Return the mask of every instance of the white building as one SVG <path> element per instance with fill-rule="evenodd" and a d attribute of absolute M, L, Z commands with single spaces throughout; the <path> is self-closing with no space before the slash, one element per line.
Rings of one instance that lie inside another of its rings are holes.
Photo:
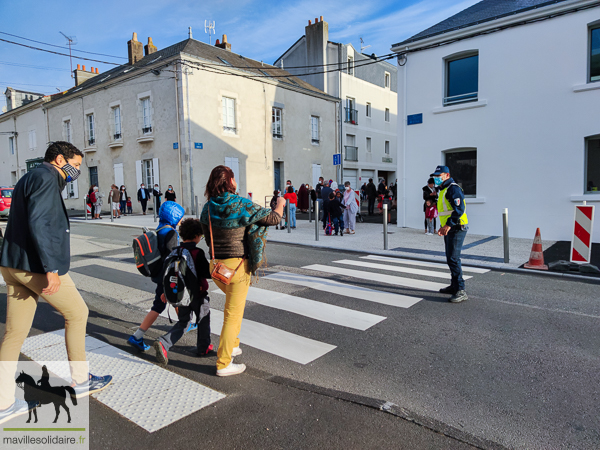
<path fill-rule="evenodd" d="M 25 117 L 17 117 L 19 130 L 34 126 L 44 136 L 25 158 L 22 154 L 23 131 L 19 131 L 19 167 L 23 166 L 23 159 L 42 158 L 48 141 L 68 140 L 85 153 L 82 176 L 66 188 L 67 207 L 81 211 L 90 184 L 99 184 L 101 192 L 108 193 L 112 184 L 125 185 L 133 201 L 135 211 L 140 209 L 136 196 L 140 183 L 150 187 L 157 183 L 165 190 L 168 184 L 173 185 L 179 202 L 190 212 L 196 195 L 202 204 L 206 182 L 213 167 L 224 163 L 233 169 L 242 196 L 252 194 L 254 201 L 263 204 L 281 178 L 291 178 L 299 183 L 310 182 L 324 170 L 333 171 L 332 157 L 338 146 L 339 133 L 337 129 L 338 100 L 282 70 L 231 52 L 231 45 L 225 41 L 212 46 L 190 38 L 159 51 L 150 40 L 144 49 L 135 34 L 128 44 L 130 62 L 101 74 L 93 68 L 89 71 L 84 67 L 75 71 L 77 86 L 63 93 L 24 106 L 16 110 L 35 107 L 42 122 L 34 124 Z M 0 184 L 15 184 L 10 172 L 15 170 L 16 162 L 0 172 Z M 8 138 L 0 140 L 0 155 L 10 154 Z M 9 122 L 7 114 L 16 114 L 12 111 L 0 116 L 0 127 Z"/>
<path fill-rule="evenodd" d="M 325 174 L 326 179 L 331 178 L 350 182 L 356 189 L 373 177 L 376 185 L 378 177 L 384 178 L 388 184 L 395 183 L 397 162 L 396 152 L 397 128 L 397 96 L 396 87 L 397 67 L 372 55 L 363 54 L 355 49 L 351 44 L 342 44 L 329 41 L 328 24 L 321 18 L 305 27 L 305 34 L 284 53 L 273 65 L 283 68 L 319 89 L 341 99 L 340 108 L 340 122 L 341 136 L 339 153 L 342 153 L 342 166 L 343 174 Z"/>
<path fill-rule="evenodd" d="M 581 0 L 548 1 L 544 0 L 510 1 L 502 2 L 485 0 L 391 48 L 399 54 L 398 103 L 402 118 L 398 131 L 399 226 L 423 227 L 423 214 L 421 190 L 436 165 L 446 164 L 465 191 L 470 230 L 474 233 L 502 235 L 502 210 L 509 208 L 510 236 L 532 238 L 538 226 L 544 239 L 570 240 L 573 232 L 574 205 L 586 201 L 600 206 L 600 110 L 600 7 L 597 1 Z M 593 242 L 600 242 L 600 226 L 595 226 Z"/>

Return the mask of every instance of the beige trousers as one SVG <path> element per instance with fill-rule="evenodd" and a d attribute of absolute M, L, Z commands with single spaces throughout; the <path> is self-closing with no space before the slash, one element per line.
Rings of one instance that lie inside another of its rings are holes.
<path fill-rule="evenodd" d="M 7 301 L 6 328 L 0 351 L 0 409 L 6 409 L 15 401 L 15 374 L 22 345 L 30 330 L 36 310 L 39 297 L 41 297 L 61 314 L 65 320 L 65 333 L 66 347 L 71 369 L 71 375 L 73 380 L 80 383 L 88 379 L 87 364 L 76 364 L 86 361 L 85 344 L 85 337 L 88 314 L 88 308 L 68 273 L 60 277 L 61 283 L 59 291 L 51 295 L 42 294 L 42 290 L 48 285 L 46 275 L 28 272 L 16 269 L 1 267 L 0 269 L 7 286 Z"/>

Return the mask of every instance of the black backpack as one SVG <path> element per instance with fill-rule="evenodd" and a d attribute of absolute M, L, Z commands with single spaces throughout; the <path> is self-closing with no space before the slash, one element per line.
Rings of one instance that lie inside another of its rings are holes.
<path fill-rule="evenodd" d="M 163 282 L 164 294 L 168 303 L 176 307 L 184 306 L 189 306 L 200 291 L 200 283 L 198 279 L 198 273 L 195 262 L 197 256 L 202 250 L 197 248 L 190 250 L 180 246 L 173 249 L 165 260 L 163 267 Z"/>
<path fill-rule="evenodd" d="M 163 267 L 162 256 L 159 248 L 158 237 L 158 231 L 159 231 L 165 228 L 173 228 L 167 225 L 155 230 L 148 230 L 145 226 L 143 229 L 143 234 L 135 238 L 132 245 L 133 249 L 136 266 L 138 270 L 143 276 L 150 277 L 156 277 L 160 275 Z"/>

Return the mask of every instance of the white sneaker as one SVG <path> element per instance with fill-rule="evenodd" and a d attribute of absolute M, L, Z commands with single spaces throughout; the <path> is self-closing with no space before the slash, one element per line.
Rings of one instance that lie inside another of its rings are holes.
<path fill-rule="evenodd" d="M 22 415 L 39 406 L 39 401 L 26 401 L 18 399 L 15 399 L 15 402 L 8 408 L 4 410 L 0 411 L 0 423 L 6 422 L 18 416 Z"/>
<path fill-rule="evenodd" d="M 354 230 L 350 230 L 349 234 L 355 234 L 355 231 Z"/>
<path fill-rule="evenodd" d="M 217 376 L 222 376 L 220 377 L 235 375 L 239 374 L 245 371 L 246 367 L 245 364 L 234 364 L 233 362 L 229 362 L 231 363 L 226 367 L 222 369 L 218 369 L 216 373 Z"/>
<path fill-rule="evenodd" d="M 234 357 L 236 356 L 240 356 L 242 353 L 242 349 L 238 346 L 233 348 L 231 356 Z"/>

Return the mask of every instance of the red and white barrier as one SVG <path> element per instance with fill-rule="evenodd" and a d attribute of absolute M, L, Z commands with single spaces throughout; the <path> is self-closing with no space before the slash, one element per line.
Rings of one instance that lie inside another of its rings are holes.
<path fill-rule="evenodd" d="M 572 240 L 570 261 L 578 263 L 590 263 L 592 240 L 592 235 L 595 206 L 580 205 L 575 207 L 575 217 L 574 232 Z"/>

